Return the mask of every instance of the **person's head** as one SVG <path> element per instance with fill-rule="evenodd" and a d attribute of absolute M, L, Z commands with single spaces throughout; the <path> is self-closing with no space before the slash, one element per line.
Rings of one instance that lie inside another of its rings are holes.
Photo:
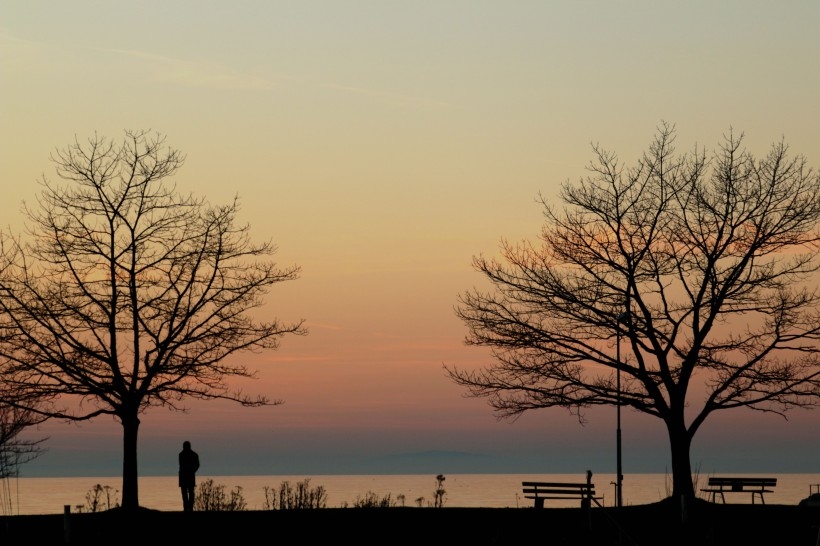
<path fill-rule="evenodd" d="M 183 449 L 186 450 L 190 450 L 191 448 L 191 443 L 188 441 L 184 441 L 183 444 Z"/>

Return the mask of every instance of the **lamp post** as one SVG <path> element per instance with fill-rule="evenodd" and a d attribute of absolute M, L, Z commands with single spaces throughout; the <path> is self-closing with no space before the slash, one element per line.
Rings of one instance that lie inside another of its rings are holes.
<path fill-rule="evenodd" d="M 621 330 L 620 323 L 625 322 L 629 320 L 629 310 L 616 316 L 616 351 L 617 377 L 616 381 L 617 393 L 617 406 L 616 413 L 617 417 L 616 440 L 616 506 L 620 508 L 623 504 L 622 486 L 623 484 L 622 461 L 622 445 L 621 422 L 621 363 L 620 346 Z"/>

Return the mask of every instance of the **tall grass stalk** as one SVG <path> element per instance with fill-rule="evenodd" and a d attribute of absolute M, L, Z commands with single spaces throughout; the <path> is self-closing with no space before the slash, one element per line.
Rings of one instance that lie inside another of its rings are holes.
<path fill-rule="evenodd" d="M 357 496 L 352 505 L 355 508 L 389 508 L 396 507 L 399 503 L 393 499 L 390 492 L 383 496 L 380 496 L 374 492 L 369 491 L 363 496 Z"/>
<path fill-rule="evenodd" d="M 276 489 L 265 486 L 264 488 L 265 500 L 263 505 L 263 509 L 268 510 L 314 509 L 325 508 L 327 503 L 327 492 L 323 486 L 310 487 L 310 479 L 306 479 L 292 486 L 289 481 L 283 481 L 279 486 L 278 494 Z"/>

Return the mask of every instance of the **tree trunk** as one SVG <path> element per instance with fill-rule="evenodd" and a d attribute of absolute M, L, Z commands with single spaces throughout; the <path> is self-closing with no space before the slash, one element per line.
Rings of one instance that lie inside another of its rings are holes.
<path fill-rule="evenodd" d="M 670 442 L 672 463 L 672 496 L 681 499 L 693 499 L 695 495 L 694 487 L 692 478 L 690 456 L 691 438 L 681 417 L 673 422 L 666 422 Z"/>
<path fill-rule="evenodd" d="M 135 410 L 132 415 L 128 415 L 121 417 L 123 429 L 123 465 L 122 488 L 122 506 L 123 510 L 130 511 L 136 510 L 139 506 L 138 495 L 138 482 L 137 449 L 138 432 L 140 421 Z"/>

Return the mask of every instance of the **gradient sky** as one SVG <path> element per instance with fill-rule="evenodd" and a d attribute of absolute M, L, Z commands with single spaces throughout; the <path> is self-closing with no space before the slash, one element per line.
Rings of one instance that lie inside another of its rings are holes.
<path fill-rule="evenodd" d="M 182 440 L 191 440 L 210 475 L 389 472 L 614 472 L 614 408 L 595 410 L 585 428 L 562 409 L 541 410 L 512 423 L 496 421 L 485 401 L 470 399 L 444 376 L 443 364 L 469 367 L 488 362 L 488 351 L 462 345 L 466 330 L 453 313 L 458 293 L 483 282 L 471 268 L 472 255 L 496 253 L 499 239 L 535 238 L 543 220 L 535 195 L 553 196 L 561 183 L 583 177 L 595 142 L 632 164 L 651 141 L 662 119 L 677 125 L 679 150 L 701 145 L 713 148 L 730 128 L 747 134 L 746 146 L 759 154 L 781 138 L 816 166 L 820 165 L 820 33 L 820 3 L 813 1 L 385 1 L 69 1 L 5 0 L 0 7 L 0 177 L 5 194 L 0 207 L 2 225 L 22 230 L 21 201 L 35 199 L 39 175 L 54 176 L 49 153 L 94 133 L 119 139 L 124 129 L 153 129 L 188 156 L 175 182 L 220 204 L 238 195 L 254 236 L 278 244 L 277 262 L 302 266 L 301 279 L 276 287 L 262 312 L 286 320 L 307 319 L 309 336 L 285 339 L 280 351 L 245 357 L 260 377 L 245 388 L 286 400 L 283 406 L 248 409 L 222 403 L 192 404 L 185 414 L 156 409 L 144 416 L 139 442 L 142 474 L 173 474 Z M 703 472 L 816 471 L 820 440 L 820 412 L 795 412 L 789 420 L 743 411 L 713 417 L 696 437 L 691 460 Z M 49 452 L 22 469 L 23 475 L 116 475 L 120 470 L 121 430 L 108 418 L 80 425 L 52 423 L 42 427 Z M 662 423 L 624 412 L 624 472 L 662 472 L 671 465 Z"/>

